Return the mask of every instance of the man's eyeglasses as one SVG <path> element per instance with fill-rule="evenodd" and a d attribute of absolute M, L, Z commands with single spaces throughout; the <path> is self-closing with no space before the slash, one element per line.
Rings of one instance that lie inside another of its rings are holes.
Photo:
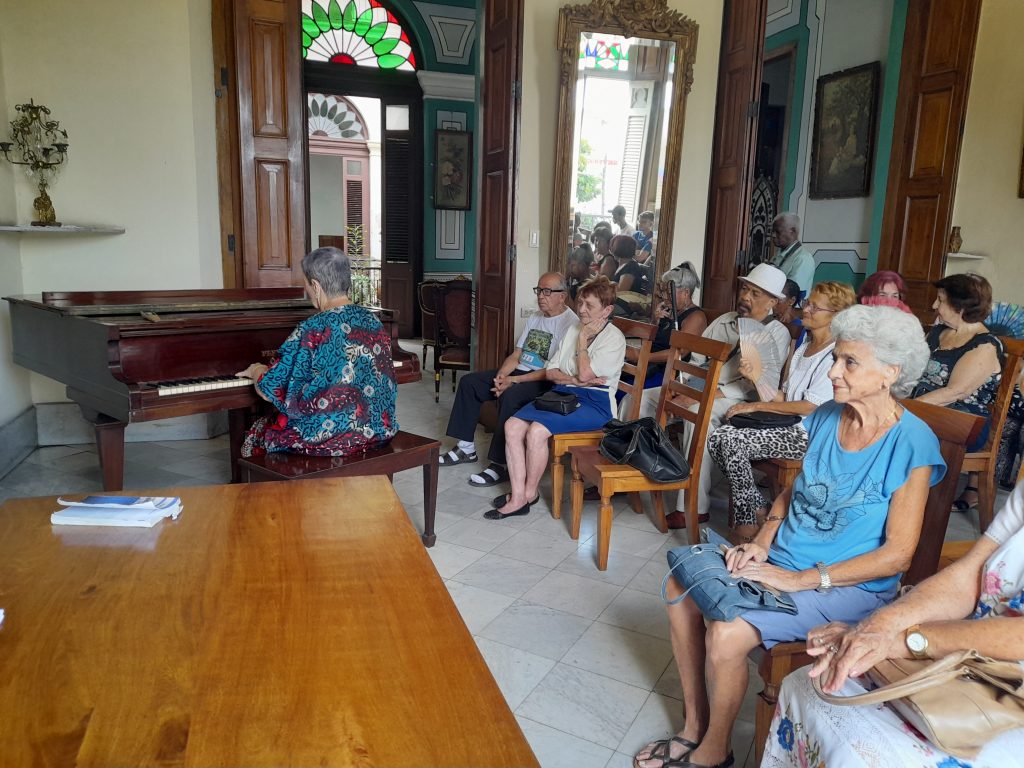
<path fill-rule="evenodd" d="M 564 293 L 566 289 L 559 289 L 543 288 L 538 286 L 533 288 L 533 292 L 538 296 L 549 297 L 553 293 Z"/>
<path fill-rule="evenodd" d="M 815 314 L 819 312 L 828 312 L 833 313 L 837 311 L 829 308 L 823 307 L 818 306 L 812 303 L 806 303 L 803 308 L 803 310 L 811 314 Z"/>

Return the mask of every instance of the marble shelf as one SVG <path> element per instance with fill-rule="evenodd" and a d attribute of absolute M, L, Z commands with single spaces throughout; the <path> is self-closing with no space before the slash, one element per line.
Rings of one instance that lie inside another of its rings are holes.
<path fill-rule="evenodd" d="M 75 234 L 90 235 L 111 235 L 124 234 L 126 230 L 122 227 L 98 225 L 72 225 L 50 226 L 15 225 L 0 225 L 0 234 L 5 233 L 56 234 L 71 235 Z"/>

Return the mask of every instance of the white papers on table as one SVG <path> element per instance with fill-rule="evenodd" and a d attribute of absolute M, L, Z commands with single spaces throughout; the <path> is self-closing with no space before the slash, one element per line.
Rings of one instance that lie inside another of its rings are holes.
<path fill-rule="evenodd" d="M 90 496 L 80 501 L 68 500 L 61 498 L 57 501 L 69 508 L 56 511 L 51 516 L 51 524 L 56 525 L 152 527 L 166 517 L 177 518 L 182 508 L 179 497 L 150 497 Z"/>

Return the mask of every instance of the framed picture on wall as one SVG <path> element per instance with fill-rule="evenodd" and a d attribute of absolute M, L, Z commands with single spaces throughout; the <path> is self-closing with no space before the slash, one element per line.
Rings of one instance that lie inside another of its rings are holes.
<path fill-rule="evenodd" d="M 818 77 L 812 137 L 810 179 L 810 198 L 825 199 L 864 197 L 869 194 L 875 141 L 880 63 L 872 62 L 867 64 Z"/>
<path fill-rule="evenodd" d="M 434 209 L 469 210 L 471 205 L 472 161 L 472 134 L 468 132 L 447 130 L 438 130 L 436 134 L 435 153 Z"/>

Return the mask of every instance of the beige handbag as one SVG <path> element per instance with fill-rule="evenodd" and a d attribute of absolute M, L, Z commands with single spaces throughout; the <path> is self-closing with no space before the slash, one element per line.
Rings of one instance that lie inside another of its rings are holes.
<path fill-rule="evenodd" d="M 875 704 L 886 702 L 906 721 L 937 747 L 956 757 L 973 759 L 985 744 L 1003 732 L 1024 727 L 1024 667 L 1015 662 L 996 661 L 969 650 L 954 653 L 936 661 L 891 659 L 880 662 L 867 672 L 867 678 L 880 687 L 867 693 L 845 697 L 823 693 L 818 677 L 811 681 L 816 692 L 827 703 L 846 706 Z"/>

